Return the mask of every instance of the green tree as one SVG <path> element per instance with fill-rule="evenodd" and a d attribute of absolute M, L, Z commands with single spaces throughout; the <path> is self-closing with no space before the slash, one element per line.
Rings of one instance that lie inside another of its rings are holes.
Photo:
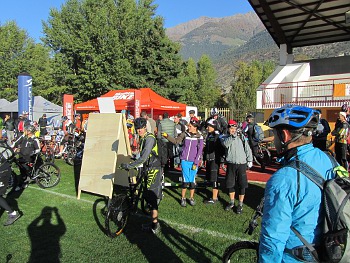
<path fill-rule="evenodd" d="M 163 87 L 167 79 L 176 77 L 180 68 L 180 58 L 177 45 L 173 43 L 166 37 L 162 18 L 155 16 L 155 7 L 152 0 L 103 0 L 99 1 L 91 0 L 68 0 L 61 10 L 51 9 L 48 21 L 42 24 L 45 36 L 42 41 L 52 49 L 54 56 L 54 66 L 57 70 L 56 79 L 61 90 L 68 93 L 75 94 L 75 99 L 79 101 L 87 100 L 103 94 L 111 89 L 134 88 L 148 86 Z"/>
<path fill-rule="evenodd" d="M 53 86 L 51 66 L 51 60 L 49 54 L 49 50 L 40 44 L 35 44 L 34 40 L 30 38 L 25 30 L 19 28 L 14 21 L 10 21 L 0 26 L 0 97 L 8 99 L 10 101 L 17 99 L 18 82 L 17 78 L 19 73 L 24 72 L 30 73 L 33 78 L 33 95 L 49 95 L 49 89 Z M 46 96 L 49 100 L 51 98 Z"/>
<path fill-rule="evenodd" d="M 256 110 L 256 91 L 258 87 L 273 71 L 275 67 L 274 62 L 268 61 L 263 63 L 259 61 L 253 61 L 249 64 L 245 62 L 240 62 L 234 74 L 234 80 L 231 84 L 232 88 L 229 95 L 229 101 L 232 108 L 236 110 L 240 110 L 243 112 L 252 112 Z"/>
<path fill-rule="evenodd" d="M 198 80 L 197 97 L 198 95 L 200 103 L 198 106 L 199 111 L 204 111 L 205 108 L 209 108 L 215 106 L 216 106 L 217 102 L 220 98 L 221 93 L 220 88 L 215 84 L 217 75 L 215 70 L 210 59 L 208 55 L 203 55 L 200 59 L 197 64 Z"/>

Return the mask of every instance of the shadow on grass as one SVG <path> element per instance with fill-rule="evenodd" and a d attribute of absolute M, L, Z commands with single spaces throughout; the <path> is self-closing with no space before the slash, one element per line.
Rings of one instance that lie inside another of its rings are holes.
<path fill-rule="evenodd" d="M 61 237 L 66 233 L 66 227 L 58 211 L 57 207 L 44 207 L 41 213 L 34 221 L 29 224 L 27 229 L 28 233 L 31 243 L 31 254 L 28 263 L 44 262 L 48 262 L 59 263 L 61 255 L 61 250 L 59 242 Z M 56 224 L 52 223 L 52 220 L 56 222 Z"/>
<path fill-rule="evenodd" d="M 151 233 L 146 233 L 141 231 L 141 225 L 142 217 L 131 216 L 129 220 L 127 228 L 124 230 L 124 234 L 130 243 L 137 245 L 148 262 L 166 262 L 171 263 L 184 262 L 177 254 L 185 254 L 195 262 L 212 262 L 214 258 L 221 259 L 221 255 L 219 255 L 207 247 L 195 241 L 191 238 L 179 232 L 166 223 L 160 220 L 161 230 L 159 234 L 155 235 Z M 168 246 L 162 239 L 164 238 L 169 244 Z"/>

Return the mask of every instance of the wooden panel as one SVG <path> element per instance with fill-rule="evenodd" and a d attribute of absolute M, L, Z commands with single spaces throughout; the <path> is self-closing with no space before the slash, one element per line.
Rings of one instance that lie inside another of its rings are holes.
<path fill-rule="evenodd" d="M 112 197 L 113 189 L 113 183 L 123 185 L 128 185 L 127 172 L 122 170 L 117 170 L 117 167 L 124 162 L 130 162 L 131 153 L 126 124 L 125 115 L 120 113 L 90 113 L 88 121 L 89 121 L 85 144 L 78 191 L 78 198 L 79 200 L 81 191 L 85 191 L 105 196 Z"/>

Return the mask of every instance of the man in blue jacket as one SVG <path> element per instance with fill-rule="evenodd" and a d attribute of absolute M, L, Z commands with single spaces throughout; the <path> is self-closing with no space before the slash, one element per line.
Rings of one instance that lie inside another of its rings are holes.
<path fill-rule="evenodd" d="M 301 173 L 290 167 L 283 167 L 273 174 L 267 183 L 265 191 L 265 202 L 263 211 L 262 228 L 260 237 L 259 256 L 259 262 L 302 262 L 296 258 L 292 254 L 296 247 L 301 247 L 303 251 L 305 262 L 315 262 L 307 249 L 303 248 L 303 244 L 290 228 L 294 227 L 309 243 L 318 245 L 321 241 L 321 225 L 318 219 L 320 218 L 320 209 L 322 194 L 318 186 Z M 319 123 L 319 116 L 318 112 L 307 107 L 294 105 L 286 105 L 281 108 L 274 110 L 268 121 L 269 128 L 273 128 L 275 146 L 282 165 L 286 165 L 290 160 L 302 161 L 314 168 L 325 180 L 334 178 L 333 166 L 331 162 L 324 152 L 312 146 L 312 137 Z"/>

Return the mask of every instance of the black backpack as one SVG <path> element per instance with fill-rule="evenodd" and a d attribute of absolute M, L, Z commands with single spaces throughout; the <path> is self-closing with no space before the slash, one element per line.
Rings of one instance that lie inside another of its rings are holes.
<path fill-rule="evenodd" d="M 291 227 L 292 231 L 296 234 L 311 253 L 316 262 L 323 262 L 342 263 L 349 262 L 350 258 L 350 180 L 348 176 L 348 172 L 336 162 L 334 158 L 327 154 L 331 161 L 333 166 L 333 170 L 337 176 L 334 179 L 326 180 L 315 170 L 306 163 L 299 160 L 294 160 L 287 164 L 287 166 L 291 167 L 303 174 L 318 186 L 322 190 L 323 196 L 323 210 L 324 218 L 322 218 L 323 225 L 322 242 L 321 247 L 316 248 L 307 242 L 295 228 Z M 292 249 L 291 253 L 298 258 L 298 250 Z"/>

